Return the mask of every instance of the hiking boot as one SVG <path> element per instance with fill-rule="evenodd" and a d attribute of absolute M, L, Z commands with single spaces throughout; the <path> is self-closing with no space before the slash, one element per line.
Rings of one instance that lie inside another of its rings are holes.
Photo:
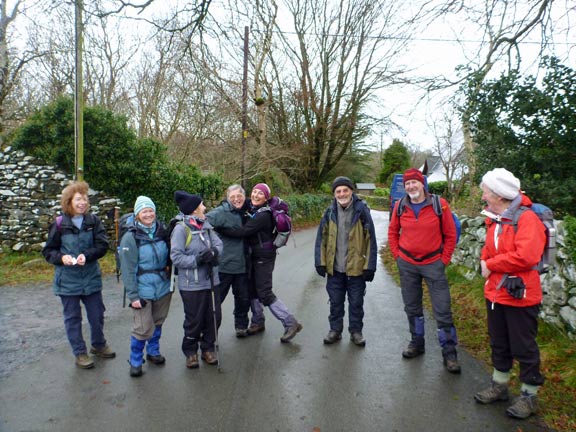
<path fill-rule="evenodd" d="M 147 354 L 146 357 L 147 360 L 156 365 L 161 365 L 165 364 L 166 360 L 165 357 L 159 354 L 160 355 L 153 355 Z"/>
<path fill-rule="evenodd" d="M 410 359 L 417 357 L 425 353 L 425 348 L 412 342 L 410 342 L 408 346 L 402 353 L 403 358 Z"/>
<path fill-rule="evenodd" d="M 341 337 L 341 333 L 331 330 L 330 330 L 327 335 L 323 340 L 324 345 L 325 344 L 332 344 L 341 340 L 342 336 Z"/>
<path fill-rule="evenodd" d="M 286 330 L 284 334 L 279 340 L 283 343 L 287 343 L 295 337 L 297 333 L 301 331 L 303 327 L 300 323 L 297 323 L 297 324 L 287 329 Z"/>
<path fill-rule="evenodd" d="M 248 336 L 249 336 L 248 329 L 238 328 L 235 329 L 237 339 L 238 338 L 244 338 Z"/>
<path fill-rule="evenodd" d="M 93 354 L 98 357 L 108 359 L 115 358 L 116 354 L 108 345 L 107 345 L 102 348 L 98 348 L 92 347 L 90 351 L 91 354 Z"/>
<path fill-rule="evenodd" d="M 186 360 L 186 367 L 190 369 L 191 369 L 199 368 L 199 362 L 197 353 L 187 357 Z"/>
<path fill-rule="evenodd" d="M 489 404 L 498 401 L 505 401 L 509 399 L 508 384 L 504 383 L 497 383 L 493 381 L 491 383 L 491 387 L 485 389 L 479 392 L 474 395 L 474 399 L 479 403 L 484 404 Z"/>
<path fill-rule="evenodd" d="M 531 395 L 523 391 L 520 397 L 516 398 L 513 405 L 512 405 L 506 410 L 506 414 L 513 418 L 523 419 L 527 418 L 533 414 L 537 413 L 538 409 L 538 400 L 537 395 L 533 394 Z"/>
<path fill-rule="evenodd" d="M 456 357 L 455 356 L 452 358 L 444 358 L 443 362 L 446 369 L 449 373 L 456 374 L 460 374 L 461 372 L 461 368 L 458 362 Z"/>
<path fill-rule="evenodd" d="M 218 364 L 218 360 L 216 354 L 213 352 L 203 352 L 201 356 L 202 360 L 209 364 L 210 365 L 214 365 Z"/>
<path fill-rule="evenodd" d="M 130 372 L 129 372 L 131 377 L 139 377 L 143 375 L 142 366 L 132 366 L 131 364 L 130 368 Z"/>
<path fill-rule="evenodd" d="M 92 359 L 85 353 L 82 353 L 77 356 L 76 357 L 75 363 L 77 367 L 84 369 L 89 369 L 94 367 L 94 363 Z"/>
<path fill-rule="evenodd" d="M 258 333 L 266 331 L 265 330 L 265 325 L 263 324 L 252 324 L 247 330 L 247 334 L 250 335 L 254 335 Z"/>
<path fill-rule="evenodd" d="M 351 332 L 350 340 L 357 346 L 363 347 L 366 345 L 366 341 L 363 336 L 362 333 L 358 332 L 353 332 L 352 334 Z"/>

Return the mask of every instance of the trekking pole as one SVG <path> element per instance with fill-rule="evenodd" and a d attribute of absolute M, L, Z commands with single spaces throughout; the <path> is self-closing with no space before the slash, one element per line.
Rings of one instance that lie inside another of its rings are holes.
<path fill-rule="evenodd" d="M 117 283 L 120 284 L 120 272 L 119 257 L 120 249 L 119 251 L 120 246 L 119 231 L 120 211 L 120 207 L 116 206 L 115 205 L 114 212 L 115 239 L 115 247 L 116 269 L 116 273 Z M 123 308 L 127 307 L 126 306 L 126 288 L 124 285 L 123 292 Z"/>
<path fill-rule="evenodd" d="M 212 263 L 209 263 L 209 272 L 211 288 L 212 305 L 214 326 L 215 332 L 215 349 L 217 357 L 217 364 L 218 372 L 221 372 L 221 365 L 219 344 L 218 335 L 217 318 L 216 314 L 215 299 L 215 289 L 213 273 L 213 267 Z"/>

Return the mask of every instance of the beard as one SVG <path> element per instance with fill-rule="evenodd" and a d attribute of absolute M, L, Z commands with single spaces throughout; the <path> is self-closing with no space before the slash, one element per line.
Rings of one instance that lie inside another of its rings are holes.
<path fill-rule="evenodd" d="M 347 207 L 351 202 L 352 200 L 351 196 L 350 198 L 342 199 L 337 199 L 338 204 L 343 207 Z"/>

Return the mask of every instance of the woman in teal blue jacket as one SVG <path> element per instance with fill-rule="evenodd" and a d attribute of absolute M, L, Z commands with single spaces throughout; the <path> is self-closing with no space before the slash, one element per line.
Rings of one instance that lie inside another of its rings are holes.
<path fill-rule="evenodd" d="M 130 351 L 130 376 L 137 377 L 142 376 L 143 352 L 146 347 L 146 357 L 152 364 L 159 365 L 165 364 L 165 358 L 160 352 L 160 339 L 162 332 L 162 326 L 168 314 L 172 295 L 170 290 L 169 267 L 169 238 L 168 233 L 164 226 L 156 220 L 156 206 L 151 199 L 145 196 L 138 196 L 134 206 L 134 218 L 128 231 L 122 236 L 119 253 L 123 284 L 134 315 L 131 338 Z"/>

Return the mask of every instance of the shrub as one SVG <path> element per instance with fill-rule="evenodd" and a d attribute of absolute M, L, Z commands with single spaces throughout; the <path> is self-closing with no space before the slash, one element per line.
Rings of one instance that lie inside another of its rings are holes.
<path fill-rule="evenodd" d="M 120 198 L 130 208 L 138 195 L 146 195 L 153 199 L 157 206 L 159 217 L 166 220 L 172 217 L 177 211 L 173 198 L 174 190 L 181 189 L 200 194 L 207 200 L 219 196 L 223 188 L 222 177 L 216 174 L 203 176 L 196 167 L 173 163 L 168 159 L 165 146 L 153 139 L 138 139 L 135 132 L 128 127 L 126 118 L 99 107 L 87 107 L 84 111 L 84 177 L 92 188 Z M 70 98 L 60 98 L 33 115 L 15 133 L 12 140 L 13 147 L 58 167 L 68 173 L 75 173 L 74 114 L 74 104 Z"/>

